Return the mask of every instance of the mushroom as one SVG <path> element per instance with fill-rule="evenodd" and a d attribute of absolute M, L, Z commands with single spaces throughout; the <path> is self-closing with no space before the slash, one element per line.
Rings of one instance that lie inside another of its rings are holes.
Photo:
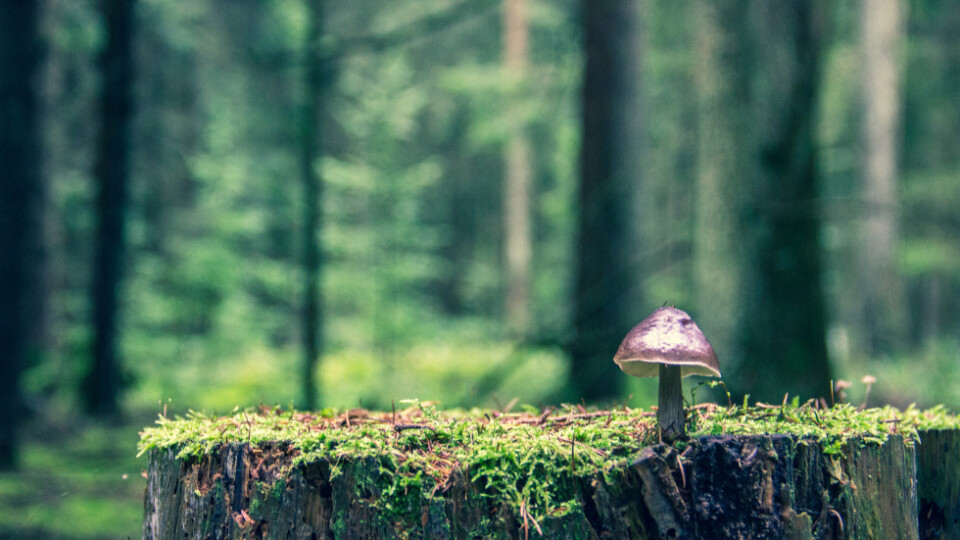
<path fill-rule="evenodd" d="M 846 395 L 845 390 L 849 389 L 853 384 L 849 381 L 841 379 L 837 380 L 834 386 L 835 398 L 835 404 L 839 403 L 843 403 L 846 399 Z"/>
<path fill-rule="evenodd" d="M 866 390 L 863 403 L 860 408 L 861 410 L 866 408 L 872 385 L 878 380 L 873 376 L 868 374 L 864 376 L 861 380 L 862 383 L 866 385 Z"/>
<path fill-rule="evenodd" d="M 622 371 L 629 375 L 639 377 L 659 377 L 658 406 L 657 417 L 664 439 L 671 440 L 683 436 L 685 428 L 681 378 L 690 375 L 721 376 L 717 357 L 712 347 L 698 326 L 687 313 L 674 307 L 661 307 L 630 330 L 620 345 L 614 359 Z"/>

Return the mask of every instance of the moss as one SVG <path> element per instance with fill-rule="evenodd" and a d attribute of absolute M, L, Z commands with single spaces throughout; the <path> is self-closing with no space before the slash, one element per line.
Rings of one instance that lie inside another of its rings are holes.
<path fill-rule="evenodd" d="M 412 402 L 411 407 L 393 414 L 359 410 L 312 413 L 261 407 L 255 410 L 237 410 L 222 418 L 191 412 L 185 418 L 162 418 L 141 433 L 140 454 L 153 449 L 175 448 L 180 458 L 197 458 L 210 453 L 220 444 L 241 442 L 257 447 L 280 443 L 288 457 L 285 467 L 324 461 L 330 464 L 331 478 L 343 473 L 345 464 L 363 460 L 372 466 L 352 467 L 358 499 L 375 499 L 388 520 L 408 520 L 421 514 L 433 495 L 444 490 L 453 471 L 462 470 L 477 488 L 479 497 L 505 501 L 539 523 L 561 519 L 581 506 L 576 496 L 579 481 L 623 467 L 640 449 L 658 441 L 654 412 L 625 408 L 607 411 L 591 411 L 569 406 L 552 411 L 507 414 L 477 410 L 443 412 L 426 403 Z M 941 407 L 924 411 L 911 407 L 903 411 L 890 407 L 859 411 L 847 404 L 819 410 L 812 401 L 805 404 L 789 403 L 782 406 L 722 407 L 706 405 L 688 410 L 688 435 L 792 434 L 821 444 L 826 454 L 839 456 L 855 437 L 858 444 L 882 444 L 891 433 L 901 435 L 910 445 L 918 439 L 917 430 L 960 428 L 958 418 Z M 674 443 L 681 451 L 687 442 L 682 440 Z M 282 489 L 282 482 L 275 482 L 273 489 Z"/>
<path fill-rule="evenodd" d="M 284 489 L 284 482 L 279 479 L 274 481 L 270 491 L 270 497 L 272 501 L 278 503 L 282 500 Z"/>
<path fill-rule="evenodd" d="M 331 525 L 331 529 L 334 538 L 340 538 L 344 537 L 344 532 L 346 529 L 346 522 L 342 513 L 334 516 Z"/>

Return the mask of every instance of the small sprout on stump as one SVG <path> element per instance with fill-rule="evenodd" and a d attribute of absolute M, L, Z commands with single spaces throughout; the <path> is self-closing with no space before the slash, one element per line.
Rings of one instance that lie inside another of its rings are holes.
<path fill-rule="evenodd" d="M 684 436 L 685 422 L 682 398 L 681 378 L 690 375 L 721 376 L 717 357 L 712 347 L 689 314 L 673 307 L 661 307 L 630 330 L 622 342 L 614 358 L 623 372 L 636 377 L 650 377 L 659 376 L 658 409 L 657 414 L 659 426 L 665 439 L 672 440 Z"/>

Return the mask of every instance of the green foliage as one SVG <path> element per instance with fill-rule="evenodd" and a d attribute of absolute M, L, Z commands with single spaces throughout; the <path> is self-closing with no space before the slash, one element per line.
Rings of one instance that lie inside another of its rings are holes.
<path fill-rule="evenodd" d="M 890 403 L 903 406 L 913 402 L 928 407 L 941 403 L 951 404 L 960 402 L 960 388 L 956 383 L 960 375 L 960 345 L 955 340 L 945 339 L 931 342 L 921 349 L 879 361 L 861 358 L 854 358 L 838 364 L 838 374 L 840 378 L 855 382 L 849 391 L 851 403 L 862 403 L 865 398 L 866 385 L 859 382 L 864 375 L 871 374 L 876 378 L 869 399 L 870 403 Z"/>
<path fill-rule="evenodd" d="M 903 411 L 890 406 L 861 410 L 848 404 L 842 404 L 826 409 L 819 409 L 813 406 L 812 401 L 802 406 L 790 403 L 779 406 L 765 406 L 724 408 L 719 407 L 705 414 L 697 413 L 694 417 L 695 428 L 690 435 L 724 435 L 772 433 L 790 434 L 824 443 L 826 453 L 837 453 L 853 436 L 866 443 L 883 443 L 891 433 L 899 434 L 909 441 L 918 441 L 917 431 L 929 429 L 956 429 L 960 424 L 960 420 L 941 405 L 925 411 L 911 405 Z"/>
<path fill-rule="evenodd" d="M 900 266 L 904 275 L 914 278 L 955 279 L 960 272 L 960 247 L 956 242 L 955 229 L 943 225 L 960 225 L 955 209 L 960 202 L 960 192 L 956 184 L 960 169 L 937 170 L 915 174 L 905 178 L 902 197 L 907 209 L 907 224 L 905 238 L 900 254 Z"/>
<path fill-rule="evenodd" d="M 388 378 L 383 375 L 387 360 L 376 352 L 345 348 L 325 356 L 318 373 L 325 405 L 341 408 L 360 406 L 383 409 L 390 407 L 392 402 L 417 394 L 449 407 L 468 406 L 478 403 L 493 404 L 496 399 L 506 402 L 514 398 L 527 402 L 547 401 L 561 389 L 566 381 L 568 367 L 562 352 L 553 349 L 533 350 L 517 349 L 512 343 L 485 341 L 476 337 L 466 340 L 469 330 L 462 327 L 457 335 L 448 334 L 446 343 L 441 339 L 414 343 L 394 353 L 389 365 L 392 375 Z M 130 403 L 155 405 L 159 397 L 176 411 L 191 408 L 209 411 L 228 411 L 236 405 L 253 399 L 265 403 L 289 403 L 297 388 L 297 381 L 288 375 L 297 369 L 297 352 L 292 348 L 279 351 L 263 346 L 249 346 L 229 358 L 205 360 L 181 358 L 179 370 L 169 370 L 163 365 L 144 365 L 140 369 L 142 380 L 128 397 Z M 476 383 L 493 371 L 500 373 L 488 394 L 477 394 Z"/>
<path fill-rule="evenodd" d="M 387 357 L 385 364 L 389 368 L 393 348 L 409 346 L 421 335 L 423 318 L 432 314 L 431 298 L 425 293 L 440 262 L 437 256 L 440 239 L 438 228 L 424 220 L 430 190 L 434 188 L 442 172 L 438 163 L 432 156 L 411 159 L 418 134 L 416 118 L 423 113 L 427 97 L 412 81 L 413 73 L 403 56 L 390 56 L 383 58 L 365 58 L 355 61 L 356 67 L 342 76 L 343 106 L 337 108 L 337 117 L 356 144 L 355 150 L 343 159 L 331 158 L 324 161 L 321 170 L 329 189 L 325 206 L 326 225 L 324 241 L 328 254 L 329 303 L 334 313 L 344 313 L 346 317 L 332 322 L 345 333 L 331 332 L 352 340 L 338 344 L 356 348 L 366 346 Z"/>
<path fill-rule="evenodd" d="M 570 278 L 569 250 L 577 137 L 575 99 L 579 53 L 565 6 L 538 2 L 531 14 L 538 74 L 530 79 L 523 113 L 502 110 L 500 101 L 519 92 L 516 86 L 500 77 L 498 41 L 479 51 L 443 45 L 487 38 L 484 25 L 401 44 L 379 54 L 364 54 L 362 46 L 338 59 L 325 105 L 328 119 L 322 126 L 326 156 L 315 165 L 323 179 L 323 285 L 326 354 L 319 373 L 326 404 L 380 406 L 408 395 L 429 395 L 451 406 L 489 397 L 472 391 L 473 383 L 507 361 L 518 365 L 494 391 L 499 397 L 538 401 L 558 391 L 566 370 L 558 351 L 516 354 L 499 337 L 500 272 L 497 221 L 469 222 L 471 238 L 452 228 L 443 197 L 455 181 L 473 206 L 472 193 L 497 204 L 498 177 L 463 168 L 447 155 L 460 152 L 466 159 L 500 160 L 501 122 L 527 122 L 544 152 L 537 154 L 539 204 L 538 253 L 534 297 L 540 327 L 554 336 L 566 328 L 564 303 Z M 176 124 L 182 102 L 150 112 L 161 126 L 188 126 L 179 150 L 185 166 L 179 176 L 154 172 L 170 167 L 163 155 L 139 155 L 137 174 L 169 188 L 148 188 L 138 196 L 132 222 L 135 262 L 130 269 L 122 342 L 134 385 L 129 402 L 143 405 L 169 399 L 177 407 L 225 410 L 240 402 L 288 402 L 299 389 L 287 374 L 296 369 L 300 310 L 299 222 L 295 119 L 305 12 L 297 2 L 223 7 L 217 20 L 198 34 L 185 31 L 212 16 L 212 5 L 202 1 L 190 7 L 154 0 L 143 8 L 156 23 L 157 51 L 176 51 L 193 58 L 195 69 L 177 83 L 195 93 L 193 125 Z M 328 44 L 426 14 L 374 4 L 329 11 Z M 466 310 L 453 317 L 441 310 L 436 283 L 452 273 Z M 448 257 L 452 244 L 467 242 L 465 273 L 459 275 Z M 456 140 L 455 125 L 464 114 L 470 114 L 469 132 L 495 134 Z M 473 67 L 449 63 L 447 51 L 473 58 Z M 494 73 L 492 95 L 476 83 Z M 148 209 L 159 202 L 166 217 L 158 221 Z M 163 71 L 144 78 L 165 85 Z M 268 60 L 287 57 L 291 64 Z"/>
<path fill-rule="evenodd" d="M 511 344 L 482 342 L 477 344 L 455 343 L 446 345 L 437 343 L 416 345 L 396 355 L 390 367 L 392 375 L 388 381 L 382 376 L 383 360 L 379 357 L 349 352 L 327 357 L 322 367 L 321 380 L 335 381 L 325 388 L 330 404 L 353 405 L 359 403 L 366 407 L 387 408 L 394 397 L 419 395 L 448 406 L 466 406 L 498 396 L 505 401 L 515 398 L 525 401 L 540 401 L 559 391 L 566 379 L 567 366 L 564 357 L 557 351 L 516 351 Z M 504 371 L 505 375 L 495 388 L 492 396 L 475 394 L 476 383 L 491 371 Z"/>
<path fill-rule="evenodd" d="M 457 4 L 446 0 L 404 4 L 378 1 L 328 4 L 323 50 L 336 53 L 324 96 L 323 158 L 316 164 L 325 186 L 322 227 L 325 355 L 319 375 L 326 405 L 386 407 L 391 399 L 423 394 L 452 407 L 489 396 L 470 393 L 475 382 L 514 359 L 503 323 L 502 199 L 503 145 L 516 126 L 524 125 L 533 147 L 534 338 L 561 345 L 569 342 L 580 128 L 581 45 L 577 1 L 530 0 L 530 66 L 523 81 L 504 72 L 499 3 L 485 2 L 456 21 L 381 44 L 378 39 Z M 226 410 L 238 403 L 289 402 L 300 390 L 289 374 L 296 369 L 300 336 L 302 227 L 297 149 L 307 11 L 302 2 L 254 2 L 146 0 L 138 4 L 137 109 L 129 216 L 130 255 L 124 287 L 120 337 L 131 394 L 127 404 L 142 407 L 170 397 L 176 406 Z M 911 1 L 905 44 L 899 263 L 910 298 L 912 344 L 876 368 L 850 350 L 835 349 L 834 362 L 841 373 L 883 372 L 875 397 L 905 403 L 960 402 L 945 384 L 910 369 L 918 361 L 931 373 L 949 373 L 956 355 L 957 291 L 960 286 L 956 180 L 958 172 L 955 35 L 943 1 Z M 50 44 L 49 74 L 44 77 L 49 256 L 49 353 L 30 366 L 23 381 L 28 394 L 72 397 L 89 359 L 89 282 L 95 196 L 90 157 L 96 138 L 97 55 L 105 40 L 94 1 L 54 2 L 46 23 Z M 639 212 L 643 239 L 631 277 L 649 305 L 697 303 L 697 292 L 691 285 L 698 133 L 696 118 L 697 23 L 692 3 L 657 1 L 646 7 L 643 70 L 645 101 L 644 195 Z M 835 334 L 851 335 L 856 269 L 850 258 L 861 217 L 871 210 L 858 199 L 860 158 L 858 12 L 850 3 L 831 6 L 831 40 L 825 49 L 816 138 L 822 178 L 823 247 L 829 259 L 825 277 Z M 557 348 L 535 354 L 493 392 L 499 399 L 548 400 L 565 384 L 565 358 Z M 627 393 L 646 405 L 654 392 L 649 381 L 630 381 Z M 906 380 L 900 392 L 885 380 Z M 721 357 L 731 368 L 743 359 Z"/>

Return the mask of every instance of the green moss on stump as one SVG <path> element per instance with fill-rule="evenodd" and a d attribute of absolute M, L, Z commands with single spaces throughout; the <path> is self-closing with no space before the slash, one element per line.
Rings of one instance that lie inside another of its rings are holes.
<path fill-rule="evenodd" d="M 211 527 L 227 525 L 226 537 L 271 537 L 289 523 L 290 531 L 307 524 L 322 537 L 404 536 L 433 538 L 543 535 L 549 537 L 590 538 L 604 530 L 616 537 L 665 535 L 671 526 L 668 516 L 652 515 L 650 508 L 673 508 L 682 523 L 690 483 L 699 480 L 705 493 L 711 488 L 698 461 L 725 460 L 737 463 L 745 481 L 757 481 L 763 487 L 748 526 L 795 536 L 793 528 L 820 537 L 846 517 L 848 530 L 875 531 L 885 509 L 857 496 L 850 484 L 875 479 L 874 462 L 911 461 L 918 430 L 958 428 L 958 419 L 941 408 L 929 410 L 883 408 L 860 411 L 846 405 L 818 411 L 812 404 L 722 408 L 707 405 L 688 411 L 690 440 L 659 446 L 654 413 L 640 410 L 587 411 L 577 408 L 509 414 L 480 410 L 440 412 L 428 404 L 415 403 L 397 414 L 356 410 L 318 414 L 262 408 L 215 418 L 192 412 L 185 418 L 163 418 L 141 434 L 140 453 L 151 453 L 145 538 L 154 524 L 171 516 L 203 522 L 192 530 L 210 533 Z M 805 477 L 783 478 L 805 460 L 831 480 L 810 486 Z M 197 498 L 173 503 L 150 500 L 151 491 L 160 498 L 175 481 L 179 490 Z M 645 463 L 635 462 L 643 449 L 656 447 L 658 454 Z M 672 486 L 650 493 L 651 473 Z M 861 472 L 857 464 L 862 448 L 869 448 Z M 293 496 L 302 508 L 292 509 L 283 503 Z M 692 516 L 706 527 L 712 516 Z M 658 503 L 656 497 L 673 494 L 675 500 Z M 637 506 L 624 503 L 641 499 L 649 504 Z M 685 465 L 694 478 L 685 478 Z"/>

